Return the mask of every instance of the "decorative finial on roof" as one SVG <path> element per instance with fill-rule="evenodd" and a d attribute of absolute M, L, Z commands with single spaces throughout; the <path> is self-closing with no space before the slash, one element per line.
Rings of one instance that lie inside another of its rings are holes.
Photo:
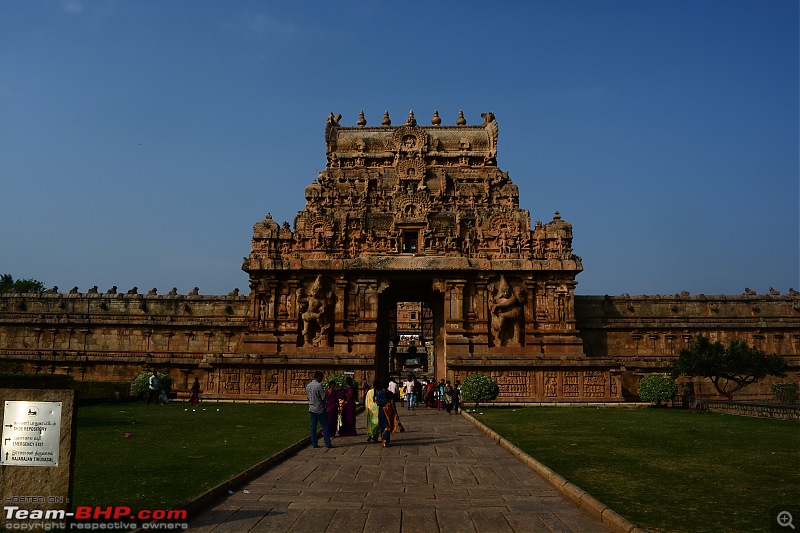
<path fill-rule="evenodd" d="M 435 110 L 434 113 L 431 123 L 436 126 L 439 126 L 441 123 L 441 118 L 439 117 L 438 110 Z"/>
<path fill-rule="evenodd" d="M 365 118 L 363 110 L 360 111 L 359 117 L 357 121 L 357 125 L 360 127 L 364 127 L 367 123 L 366 119 Z"/>
<path fill-rule="evenodd" d="M 409 115 L 407 119 L 406 124 L 412 126 L 416 126 L 417 122 L 414 116 L 413 110 L 410 110 Z"/>
<path fill-rule="evenodd" d="M 389 126 L 391 125 L 391 121 L 389 117 L 389 113 L 388 110 L 386 110 L 383 117 L 382 122 L 381 122 L 383 126 Z"/>
<path fill-rule="evenodd" d="M 561 217 L 559 211 L 556 211 L 554 214 L 553 220 L 561 220 Z"/>
<path fill-rule="evenodd" d="M 458 126 L 462 126 L 467 124 L 466 120 L 464 117 L 463 110 L 460 110 L 459 113 L 456 123 Z"/>

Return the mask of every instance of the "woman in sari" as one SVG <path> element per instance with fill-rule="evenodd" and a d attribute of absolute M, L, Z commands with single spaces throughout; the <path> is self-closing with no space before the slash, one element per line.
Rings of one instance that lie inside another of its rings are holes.
<path fill-rule="evenodd" d="M 357 436 L 356 421 L 356 404 L 358 392 L 352 377 L 348 376 L 346 379 L 346 386 L 342 395 L 342 424 L 339 430 L 339 436 Z"/>
<path fill-rule="evenodd" d="M 392 400 L 393 394 L 385 388 L 380 388 L 375 393 L 374 400 L 379 408 L 378 415 L 380 439 L 385 447 L 389 446 L 391 435 L 396 429 L 396 413 L 394 409 L 394 404 Z"/>
<path fill-rule="evenodd" d="M 452 387 L 450 381 L 447 381 L 444 390 L 443 397 L 443 401 L 444 407 L 448 414 L 451 414 L 453 408 L 454 398 L 454 392 Z"/>
<path fill-rule="evenodd" d="M 335 381 L 330 381 L 326 396 L 326 413 L 328 420 L 329 433 L 331 436 L 335 436 L 338 428 L 339 408 L 339 401 L 341 397 L 341 391 L 337 389 L 337 385 Z"/>
<path fill-rule="evenodd" d="M 199 405 L 200 402 L 199 397 L 200 391 L 200 387 L 199 378 L 196 377 L 194 382 L 191 388 L 191 392 L 190 405 L 195 406 Z"/>
<path fill-rule="evenodd" d="M 425 403 L 427 408 L 432 408 L 436 407 L 434 395 L 434 384 L 431 382 L 425 386 Z"/>
<path fill-rule="evenodd" d="M 379 386 L 379 383 L 376 379 L 373 384 L 373 387 L 366 392 L 364 401 L 366 414 L 366 426 L 368 439 L 366 440 L 369 442 L 377 442 L 379 438 L 379 411 L 381 410 L 376 403 L 374 398 L 375 393 Z"/>

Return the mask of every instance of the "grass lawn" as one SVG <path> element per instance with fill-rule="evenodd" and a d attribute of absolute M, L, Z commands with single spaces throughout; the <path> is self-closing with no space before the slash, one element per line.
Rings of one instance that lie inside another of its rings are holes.
<path fill-rule="evenodd" d="M 125 505 L 134 509 L 174 507 L 229 479 L 308 435 L 308 406 L 301 404 L 259 404 L 203 403 L 194 409 L 186 403 L 173 403 L 161 406 L 148 406 L 143 402 L 81 406 L 78 411 L 78 430 L 74 479 L 74 502 L 78 505 Z"/>
<path fill-rule="evenodd" d="M 654 531 L 682 532 L 769 531 L 772 524 L 770 511 L 777 506 L 797 507 L 800 502 L 800 423 L 713 414 L 701 414 L 675 409 L 644 409 L 535 407 L 531 408 L 483 408 L 477 418 L 513 443 L 639 526 Z"/>

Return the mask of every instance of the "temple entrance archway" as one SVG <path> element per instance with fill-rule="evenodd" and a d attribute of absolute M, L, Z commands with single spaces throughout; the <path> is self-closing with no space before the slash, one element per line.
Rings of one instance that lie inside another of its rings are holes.
<path fill-rule="evenodd" d="M 248 329 L 237 349 L 244 362 L 240 368 L 220 362 L 219 378 L 229 389 L 281 399 L 301 399 L 315 370 L 352 373 L 356 380 L 384 379 L 416 367 L 427 379 L 464 379 L 473 372 L 489 372 L 498 383 L 501 401 L 549 401 L 610 399 L 618 396 L 608 362 L 586 359 L 574 316 L 575 277 L 582 269 L 581 259 L 572 251 L 572 226 L 556 211 L 551 222 L 533 221 L 530 212 L 519 207 L 519 191 L 508 174 L 496 166 L 498 126 L 493 112 L 482 113 L 482 123 L 469 126 L 462 115 L 453 126 L 443 126 L 436 116 L 428 127 L 419 125 L 412 111 L 402 125 L 393 125 L 387 113 L 379 125 L 367 127 L 362 116 L 354 128 L 339 125 L 340 115 L 330 114 L 325 126 L 326 166 L 305 189 L 305 208 L 289 223 L 280 224 L 269 215 L 254 224 L 251 251 L 242 263 L 251 280 Z M 430 331 L 426 334 L 402 330 L 399 313 L 430 313 Z"/>
<path fill-rule="evenodd" d="M 419 279 L 405 280 L 392 280 L 389 287 L 380 293 L 378 300 L 378 329 L 376 333 L 375 379 L 384 380 L 392 376 L 400 376 L 412 371 L 417 377 L 438 378 L 444 377 L 446 370 L 445 358 L 444 327 L 444 298 L 442 294 L 433 290 L 431 280 L 424 281 Z"/>

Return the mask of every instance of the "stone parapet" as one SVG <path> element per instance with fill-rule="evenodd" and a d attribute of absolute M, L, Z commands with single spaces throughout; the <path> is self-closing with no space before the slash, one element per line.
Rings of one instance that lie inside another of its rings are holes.
<path fill-rule="evenodd" d="M 794 292 L 788 295 L 691 295 L 684 293 L 679 295 L 631 296 L 575 296 L 576 325 L 584 342 L 585 353 L 589 356 L 611 357 L 624 362 L 629 366 L 661 367 L 679 355 L 681 350 L 687 347 L 690 339 L 698 335 L 704 335 L 724 343 L 734 340 L 741 340 L 766 352 L 790 356 L 800 356 L 800 295 Z"/>
<path fill-rule="evenodd" d="M 763 403 L 738 402 L 718 401 L 713 400 L 704 402 L 709 411 L 724 414 L 793 421 L 800 422 L 800 405 L 786 405 Z"/>

